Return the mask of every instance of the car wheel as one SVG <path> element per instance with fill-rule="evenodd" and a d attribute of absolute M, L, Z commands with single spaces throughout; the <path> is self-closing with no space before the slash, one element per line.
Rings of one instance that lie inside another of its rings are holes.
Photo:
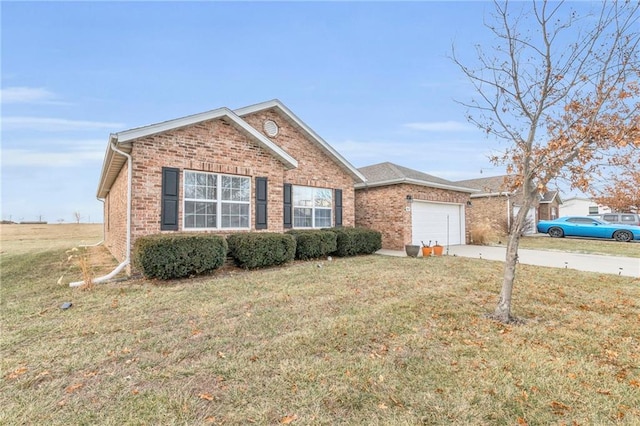
<path fill-rule="evenodd" d="M 631 233 L 632 232 L 621 230 L 623 231 L 617 231 L 613 234 L 613 238 L 617 241 L 623 242 L 627 242 L 631 241 L 633 237 Z"/>
<path fill-rule="evenodd" d="M 548 230 L 548 232 L 549 236 L 555 238 L 560 238 L 564 237 L 564 233 L 562 229 L 557 227 L 553 227 Z"/>

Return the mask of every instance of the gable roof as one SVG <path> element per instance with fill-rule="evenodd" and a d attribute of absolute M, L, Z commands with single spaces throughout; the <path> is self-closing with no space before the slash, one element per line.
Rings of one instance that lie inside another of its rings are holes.
<path fill-rule="evenodd" d="M 360 168 L 359 170 L 366 178 L 366 183 L 356 184 L 354 188 L 359 189 L 405 183 L 429 187 L 452 190 L 461 192 L 472 193 L 477 190 L 467 187 L 458 185 L 454 182 L 431 175 L 412 169 L 388 162 L 385 162 Z"/>
<path fill-rule="evenodd" d="M 300 130 L 310 138 L 325 154 L 334 159 L 339 166 L 357 181 L 362 182 L 366 180 L 364 175 L 350 163 L 314 131 L 299 118 L 288 108 L 281 102 L 277 99 L 268 101 L 245 107 L 233 110 L 238 116 L 243 117 L 257 112 L 271 109 L 275 110 L 291 124 Z"/>
<path fill-rule="evenodd" d="M 505 175 L 500 176 L 496 176 L 458 181 L 457 180 L 456 184 L 467 186 L 475 189 L 479 191 L 474 197 L 478 197 L 490 195 L 508 195 L 514 193 L 507 190 L 505 183 Z"/>
<path fill-rule="evenodd" d="M 357 181 L 364 181 L 364 177 L 341 156 L 278 100 L 273 100 L 232 111 L 225 107 L 209 111 L 110 134 L 97 192 L 97 198 L 105 198 L 126 161 L 126 156 L 115 152 L 111 149 L 112 145 L 129 155 L 131 151 L 131 145 L 137 139 L 215 119 L 223 119 L 250 138 L 269 152 L 284 165 L 286 169 L 293 169 L 298 167 L 298 161 L 271 140 L 246 122 L 240 117 L 258 111 L 273 108 L 277 108 L 285 118 L 300 128 L 326 153 L 331 157 Z"/>
<path fill-rule="evenodd" d="M 518 191 L 509 191 L 506 186 L 505 182 L 509 177 L 509 175 L 501 175 L 490 177 L 473 179 L 458 181 L 455 183 L 471 187 L 480 191 L 480 192 L 472 195 L 473 198 L 501 195 L 513 195 Z M 559 204 L 563 204 L 558 191 L 548 191 L 540 196 L 540 203 L 552 203 L 557 197 Z"/>
<path fill-rule="evenodd" d="M 544 193 L 542 198 L 539 203 L 551 203 L 555 200 L 557 200 L 558 204 L 563 204 L 559 191 L 555 190 L 556 191 L 548 191 Z"/>

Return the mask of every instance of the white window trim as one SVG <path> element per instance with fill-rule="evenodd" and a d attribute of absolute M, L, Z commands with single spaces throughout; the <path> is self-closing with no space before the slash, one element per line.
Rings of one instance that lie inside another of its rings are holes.
<path fill-rule="evenodd" d="M 334 221 L 335 204 L 334 195 L 334 191 L 330 188 L 319 187 L 315 187 L 300 185 L 292 185 L 292 229 L 315 229 L 332 228 Z M 293 197 L 293 193 L 296 187 L 299 188 L 308 188 L 313 190 L 313 201 L 315 201 L 315 190 L 326 190 L 330 191 L 331 195 L 331 208 L 321 207 L 317 207 L 313 204 L 311 207 L 307 206 L 297 206 Z M 312 226 L 295 226 L 295 208 L 307 208 L 312 210 L 312 214 L 311 218 Z M 315 217 L 316 209 L 323 210 L 330 210 L 330 224 L 327 226 L 323 226 L 317 227 L 315 224 Z"/>
<path fill-rule="evenodd" d="M 182 175 L 182 230 L 186 232 L 211 231 L 242 231 L 251 230 L 251 189 L 252 180 L 250 176 L 225 174 L 219 173 L 208 172 L 197 170 L 184 170 Z M 216 228 L 200 227 L 186 227 L 186 212 L 185 203 L 188 201 L 210 201 L 216 203 Z M 206 200 L 187 198 L 185 195 L 186 173 L 199 173 L 207 175 L 212 175 L 216 176 L 216 184 L 217 200 Z M 226 201 L 221 199 L 222 189 L 221 184 L 222 176 L 245 178 L 249 180 L 249 201 Z M 242 204 L 249 205 L 248 222 L 248 227 L 234 227 L 224 228 L 221 226 L 222 220 L 222 203 L 233 204 Z"/>

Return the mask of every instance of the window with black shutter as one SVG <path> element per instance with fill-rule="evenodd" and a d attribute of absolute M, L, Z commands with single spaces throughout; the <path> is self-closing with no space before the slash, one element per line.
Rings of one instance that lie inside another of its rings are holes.
<path fill-rule="evenodd" d="M 337 226 L 342 226 L 343 221 L 342 212 L 343 214 L 342 205 L 342 189 L 334 189 L 334 226 L 339 227 Z"/>
<path fill-rule="evenodd" d="M 292 184 L 284 184 L 283 203 L 284 210 L 283 215 L 283 222 L 284 228 L 292 228 Z"/>
<path fill-rule="evenodd" d="M 179 179 L 180 170 L 175 168 L 162 167 L 162 188 L 161 211 L 161 230 L 178 230 L 178 215 Z"/>
<path fill-rule="evenodd" d="M 256 187 L 256 221 L 255 225 L 256 229 L 267 229 L 268 225 L 267 208 L 267 177 L 255 177 Z"/>

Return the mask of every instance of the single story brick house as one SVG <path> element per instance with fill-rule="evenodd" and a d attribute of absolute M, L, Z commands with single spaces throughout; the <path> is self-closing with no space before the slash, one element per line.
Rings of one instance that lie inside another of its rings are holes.
<path fill-rule="evenodd" d="M 130 258 L 130 251 L 137 238 L 148 234 L 199 231 L 225 234 L 242 231 L 260 231 L 283 232 L 289 228 L 318 228 L 355 225 L 355 185 L 365 182 L 365 177 L 317 134 L 277 99 L 234 110 L 223 108 L 116 133 L 110 135 L 96 196 L 104 202 L 104 243 L 124 269 Z"/>
<path fill-rule="evenodd" d="M 506 233 L 510 227 L 514 216 L 518 212 L 522 202 L 522 191 L 510 191 L 505 189 L 508 176 L 503 175 L 490 177 L 458 181 L 458 185 L 466 186 L 479 191 L 471 195 L 472 206 L 468 211 L 473 224 L 489 223 L 494 230 L 500 233 Z M 527 217 L 529 222 L 525 228 L 524 234 L 532 234 L 537 232 L 536 225 L 540 220 L 547 220 L 559 217 L 559 207 L 562 202 L 558 191 L 547 191 L 539 196 L 535 206 L 531 207 Z"/>
<path fill-rule="evenodd" d="M 468 232 L 471 219 L 467 213 L 470 202 L 470 197 L 476 190 L 456 183 L 389 162 L 359 168 L 367 181 L 355 184 L 356 192 L 355 200 L 356 204 L 355 224 L 382 232 L 382 247 L 386 249 L 401 250 L 408 244 L 420 245 L 423 240 L 426 245 L 430 240 L 433 244 L 448 245 L 465 244 L 469 241 Z"/>

